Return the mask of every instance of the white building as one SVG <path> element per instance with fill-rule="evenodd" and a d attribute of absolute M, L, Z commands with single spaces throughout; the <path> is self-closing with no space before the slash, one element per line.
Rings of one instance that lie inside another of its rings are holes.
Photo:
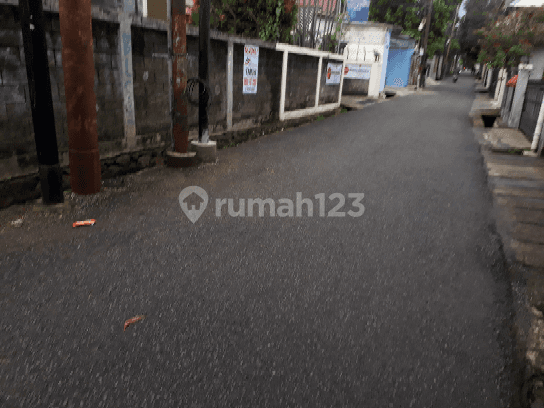
<path fill-rule="evenodd" d="M 351 23 L 347 25 L 343 41 L 345 45 L 343 52 L 346 57 L 346 64 L 365 64 L 372 65 L 372 70 L 378 74 L 372 76 L 368 91 L 369 95 L 374 95 L 384 90 L 385 83 L 388 57 L 391 32 L 395 26 L 387 24 L 368 22 L 362 23 Z"/>

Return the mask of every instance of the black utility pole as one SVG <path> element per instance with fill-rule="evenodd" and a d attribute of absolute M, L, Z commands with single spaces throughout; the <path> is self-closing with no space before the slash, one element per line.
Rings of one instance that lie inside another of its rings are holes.
<path fill-rule="evenodd" d="M 425 32 L 424 39 L 423 47 L 424 49 L 424 53 L 422 57 L 420 79 L 420 87 L 424 89 L 425 85 L 427 64 L 427 54 L 428 40 L 431 23 L 433 4 L 433 0 L 429 0 L 429 5 L 428 14 L 426 20 Z"/>
<path fill-rule="evenodd" d="M 210 0 L 200 0 L 199 21 L 199 106 L 199 143 L 209 143 L 208 118 L 208 102 L 211 95 L 209 95 L 209 77 L 208 66 L 210 42 L 210 34 L 209 30 L 210 18 Z"/>
<path fill-rule="evenodd" d="M 42 0 L 19 0 L 24 49 L 31 108 L 36 148 L 38 159 L 40 180 L 43 199 L 43 203 L 48 204 L 60 203 L 64 202 L 62 184 L 62 172 L 60 167 L 51 90 L 45 33 Z"/>

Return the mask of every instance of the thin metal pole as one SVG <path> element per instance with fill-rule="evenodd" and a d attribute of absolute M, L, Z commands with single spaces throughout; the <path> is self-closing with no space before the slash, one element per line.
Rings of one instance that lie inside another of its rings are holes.
<path fill-rule="evenodd" d="M 62 172 L 60 167 L 50 80 L 44 25 L 42 0 L 20 0 L 21 22 L 31 108 L 36 148 L 38 158 L 40 182 L 42 194 L 42 199 L 44 204 L 62 203 L 64 201 L 62 185 Z"/>
<path fill-rule="evenodd" d="M 171 7 L 171 28 L 173 61 L 172 66 L 173 107 L 172 124 L 174 144 L 174 150 L 179 153 L 187 153 L 189 144 L 188 117 L 188 105 L 185 91 L 187 84 L 187 68 L 186 23 L 186 13 L 185 15 L 186 4 L 185 0 L 172 0 Z"/>
<path fill-rule="evenodd" d="M 207 91 L 209 90 L 209 75 L 208 68 L 210 41 L 209 25 L 210 21 L 210 0 L 201 0 L 200 6 L 199 35 L 199 76 L 200 80 L 199 87 L 199 142 L 204 143 L 208 143 L 209 139 L 208 120 L 208 100 L 210 96 Z"/>
<path fill-rule="evenodd" d="M 78 194 L 93 194 L 99 192 L 101 187 L 101 177 L 96 115 L 96 96 L 94 90 L 94 72 L 91 6 L 91 0 L 60 0 L 59 7 L 59 15 L 62 40 L 62 53 L 66 102 L 67 119 L 69 138 L 69 152 L 71 185 L 72 191 Z"/>

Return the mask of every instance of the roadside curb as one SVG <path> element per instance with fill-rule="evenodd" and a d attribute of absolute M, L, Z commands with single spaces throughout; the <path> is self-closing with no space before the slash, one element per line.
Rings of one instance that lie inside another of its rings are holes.
<path fill-rule="evenodd" d="M 532 266 L 524 258 L 520 259 L 519 252 L 515 235 L 517 222 L 512 216 L 513 208 L 508 199 L 517 197 L 503 195 L 497 182 L 499 178 L 492 171 L 491 160 L 512 156 L 492 148 L 495 144 L 483 135 L 493 128 L 473 127 L 474 137 L 478 143 L 488 188 L 493 200 L 493 213 L 497 232 L 500 237 L 505 261 L 505 265 L 510 281 L 514 312 L 512 334 L 514 338 L 515 350 L 513 368 L 516 375 L 515 381 L 516 391 L 514 406 L 522 408 L 544 407 L 544 268 Z"/>

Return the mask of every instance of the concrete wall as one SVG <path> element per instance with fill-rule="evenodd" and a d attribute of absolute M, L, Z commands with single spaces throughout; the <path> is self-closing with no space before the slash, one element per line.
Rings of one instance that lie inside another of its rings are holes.
<path fill-rule="evenodd" d="M 133 26 L 131 30 L 132 38 L 132 53 L 136 130 L 136 134 L 141 138 L 151 140 L 158 134 L 167 139 L 171 138 L 170 129 L 169 100 L 169 92 L 170 86 L 169 82 L 167 56 L 168 49 L 167 44 L 167 35 L 165 31 L 151 30 Z"/>
<path fill-rule="evenodd" d="M 0 173 L 17 175 L 19 167 L 31 166 L 37 163 L 35 153 L 33 137 L 32 120 L 30 113 L 29 93 L 26 76 L 23 43 L 17 8 L 0 4 L 0 141 Z M 55 108 L 60 104 L 58 88 L 53 85 L 57 83 L 52 81 L 52 90 Z M 54 77 L 56 71 L 52 68 L 56 66 L 54 51 L 50 49 L 49 54 L 52 77 Z M 47 30 L 51 33 L 51 22 Z"/>
<path fill-rule="evenodd" d="M 316 93 L 316 85 L 318 62 L 318 58 L 305 55 L 290 54 L 288 61 L 288 71 L 286 93 L 285 110 L 287 111 L 306 108 L 314 106 Z M 300 75 L 293 75 L 296 67 L 300 67 Z M 326 61 L 323 61 L 326 70 Z"/>
<path fill-rule="evenodd" d="M 375 62 L 375 52 L 379 55 L 382 70 L 380 74 L 379 89 L 380 93 L 385 86 L 387 65 L 391 35 L 392 25 L 373 23 L 351 23 L 346 28 L 346 33 L 343 40 L 348 43 L 344 50 L 344 54 L 347 58 L 346 63 L 352 61 L 371 62 Z"/>
<path fill-rule="evenodd" d="M 2 24 L 0 31 L 0 130 L 0 178 L 13 177 L 36 171 L 37 162 L 21 31 L 15 7 L 2 5 L 0 9 Z M 156 139 L 158 132 L 163 140 L 168 139 L 170 132 L 168 92 L 168 73 L 165 59 L 153 58 L 151 50 L 166 53 L 166 33 L 135 28 L 137 35 L 133 37 L 133 47 L 136 51 L 133 57 L 136 64 L 135 90 L 139 91 L 136 106 L 137 132 L 140 146 L 148 144 L 149 139 Z M 119 59 L 118 24 L 106 21 L 92 20 L 95 79 L 94 88 L 97 101 L 97 123 L 98 137 L 101 154 L 114 154 L 123 150 L 124 131 L 123 122 L 123 95 Z M 68 166 L 68 139 L 63 70 L 62 65 L 62 46 L 58 13 L 45 13 L 51 87 L 58 145 L 61 163 Z"/>
<path fill-rule="evenodd" d="M 529 63 L 533 65 L 533 69 L 530 75 L 530 80 L 542 80 L 544 73 L 544 48 L 537 48 L 532 51 L 530 58 L 530 62 Z"/>
<path fill-rule="evenodd" d="M 92 0 L 92 5 L 98 6 L 104 9 L 115 9 L 122 6 L 123 1 L 121 0 Z"/>
<path fill-rule="evenodd" d="M 127 3 L 120 9 L 115 8 L 117 3 L 109 2 L 109 11 L 98 9 L 93 0 L 93 43 L 95 78 L 94 89 L 97 101 L 97 126 L 103 179 L 154 165 L 171 145 L 170 91 L 167 23 L 127 13 Z M 232 132 L 270 124 L 279 118 L 282 75 L 283 51 L 276 49 L 276 44 L 230 36 L 223 33 L 212 32 L 210 55 L 210 88 L 212 97 L 209 113 L 211 138 L 233 137 Z M 21 31 L 16 5 L 0 5 L 0 194 L 0 207 L 38 195 L 37 162 Z M 62 45 L 57 2 L 45 8 L 46 32 L 53 102 L 60 158 L 65 174 L 65 185 L 68 186 L 68 139 L 62 59 Z M 296 54 L 296 48 L 289 53 L 285 107 L 288 111 L 315 106 L 318 56 Z M 243 47 L 245 43 L 259 46 L 258 94 L 243 94 Z M 198 77 L 198 28 L 187 27 L 187 78 Z M 326 85 L 327 57 L 323 54 L 319 104 L 338 102 L 339 85 Z M 227 59 L 229 42 L 233 43 L 233 58 L 232 127 L 227 128 Z M 198 135 L 198 106 L 189 105 L 188 109 L 190 138 Z"/>
<path fill-rule="evenodd" d="M 161 20 L 168 21 L 167 10 L 167 0 L 144 0 L 147 4 L 147 16 L 152 18 Z M 185 5 L 189 6 L 188 2 L 187 0 Z"/>
<path fill-rule="evenodd" d="M 277 119 L 279 114 L 281 79 L 282 60 L 283 56 L 280 52 L 262 47 L 259 48 L 259 57 L 257 94 L 243 94 L 243 70 L 244 48 L 243 44 L 233 44 L 233 126 L 235 129 L 247 125 L 257 125 L 264 122 Z M 221 94 L 221 101 L 224 106 L 223 111 L 226 116 L 226 89 Z M 226 43 L 221 42 L 221 50 L 225 55 L 224 62 L 220 67 L 224 67 L 226 63 Z M 226 85 L 226 77 L 222 83 Z M 291 97 L 292 102 L 297 100 Z M 224 118 L 225 124 L 226 129 L 226 117 Z"/>
<path fill-rule="evenodd" d="M 344 82 L 342 94 L 345 95 L 368 95 L 369 84 L 369 80 L 359 79 L 353 79 L 345 78 Z"/>
<path fill-rule="evenodd" d="M 319 105 L 324 104 L 337 102 L 338 100 L 339 89 L 340 85 L 332 84 L 326 84 L 326 74 L 328 62 L 340 65 L 341 61 L 333 60 L 329 60 L 324 58 L 322 62 L 321 79 L 320 84 Z"/>
<path fill-rule="evenodd" d="M 383 61 L 385 50 L 386 33 L 389 26 L 384 24 L 367 23 L 365 24 L 349 24 L 346 28 L 344 39 L 348 44 L 345 49 L 345 54 L 348 60 L 353 60 L 369 62 L 374 62 L 375 58 L 374 53 L 375 50 L 379 55 L 380 61 Z"/>

